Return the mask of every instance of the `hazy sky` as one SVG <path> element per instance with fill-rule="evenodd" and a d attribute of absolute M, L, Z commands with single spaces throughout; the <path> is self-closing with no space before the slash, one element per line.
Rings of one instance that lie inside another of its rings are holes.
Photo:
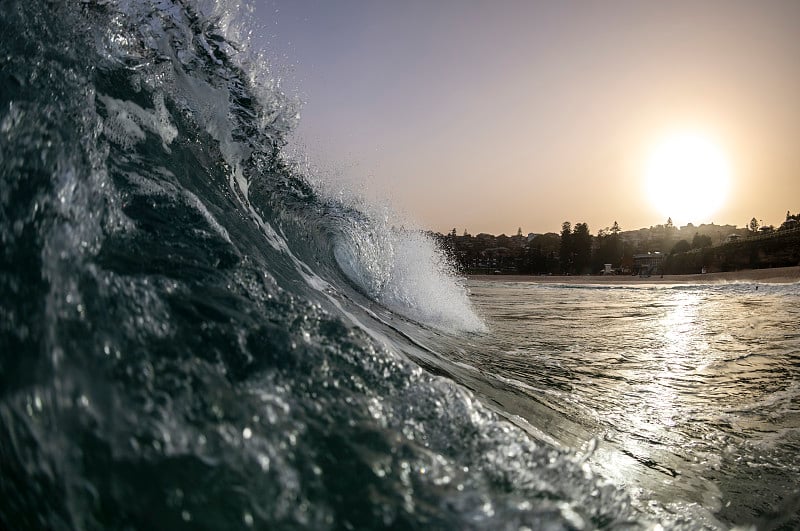
<path fill-rule="evenodd" d="M 365 183 L 375 193 L 389 198 L 422 226 L 432 229 L 498 233 L 559 231 L 561 221 L 587 221 L 593 233 L 617 221 L 626 230 L 663 223 L 667 218 L 649 202 L 643 188 L 647 155 L 669 130 L 692 130 L 710 137 L 726 155 L 732 171 L 724 205 L 708 219 L 675 219 L 676 224 L 709 222 L 744 225 L 754 216 L 772 225 L 782 222 L 786 211 L 800 212 L 800 1 L 697 2 L 601 1 L 405 1 L 283 0 L 263 3 L 257 10 L 269 55 L 288 71 L 284 86 L 305 101 L 296 137 L 326 179 Z"/>

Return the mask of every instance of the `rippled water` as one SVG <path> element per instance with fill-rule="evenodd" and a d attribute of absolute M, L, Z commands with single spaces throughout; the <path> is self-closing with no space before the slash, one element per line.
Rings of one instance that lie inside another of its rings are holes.
<path fill-rule="evenodd" d="M 745 522 L 782 515 L 765 527 L 782 523 L 788 529 L 798 525 L 800 466 L 800 285 L 738 283 L 709 285 L 592 286 L 473 281 L 469 284 L 474 302 L 492 331 L 491 342 L 473 352 L 470 362 L 480 371 L 496 376 L 503 384 L 503 393 L 486 392 L 497 401 L 565 445 L 594 449 L 590 461 L 619 483 L 627 486 L 640 503 L 675 511 L 677 506 L 696 503 L 726 522 Z"/>

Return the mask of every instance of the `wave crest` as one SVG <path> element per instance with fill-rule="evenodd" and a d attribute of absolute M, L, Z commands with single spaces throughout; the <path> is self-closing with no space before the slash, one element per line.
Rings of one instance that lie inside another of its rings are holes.
<path fill-rule="evenodd" d="M 392 227 L 366 219 L 350 218 L 334 247 L 334 255 L 344 274 L 371 298 L 393 311 L 418 322 L 451 332 L 483 332 L 487 329 L 481 319 L 476 315 L 468 298 L 467 289 L 456 276 L 451 265 L 431 237 L 422 232 Z"/>

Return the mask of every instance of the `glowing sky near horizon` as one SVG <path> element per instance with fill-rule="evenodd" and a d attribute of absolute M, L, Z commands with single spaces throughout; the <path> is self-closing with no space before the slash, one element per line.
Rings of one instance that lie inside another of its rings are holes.
<path fill-rule="evenodd" d="M 385 197 L 423 227 L 441 231 L 506 233 L 559 231 L 562 221 L 587 222 L 593 233 L 617 220 L 624 230 L 665 223 L 664 213 L 648 200 L 646 176 L 649 152 L 668 131 L 687 130 L 712 137 L 731 168 L 725 202 L 707 219 L 676 219 L 677 224 L 713 222 L 745 226 L 753 216 L 767 224 L 780 224 L 786 211 L 800 212 L 800 1 L 621 2 L 408 1 L 404 2 L 281 0 L 259 4 L 256 13 L 264 29 L 258 39 L 284 76 L 284 87 L 305 101 L 294 142 L 318 168 L 319 177 Z M 683 193 L 694 193 L 691 183 Z"/>

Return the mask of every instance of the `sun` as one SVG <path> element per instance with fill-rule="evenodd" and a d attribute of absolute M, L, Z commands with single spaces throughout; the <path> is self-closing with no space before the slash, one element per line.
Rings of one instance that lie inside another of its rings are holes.
<path fill-rule="evenodd" d="M 645 176 L 647 194 L 654 207 L 658 209 L 663 216 L 672 218 L 674 222 L 686 222 L 701 223 L 711 221 L 710 217 L 724 204 L 730 184 L 730 166 L 726 154 L 709 136 L 698 132 L 678 132 L 666 136 L 656 144 L 648 157 Z"/>

